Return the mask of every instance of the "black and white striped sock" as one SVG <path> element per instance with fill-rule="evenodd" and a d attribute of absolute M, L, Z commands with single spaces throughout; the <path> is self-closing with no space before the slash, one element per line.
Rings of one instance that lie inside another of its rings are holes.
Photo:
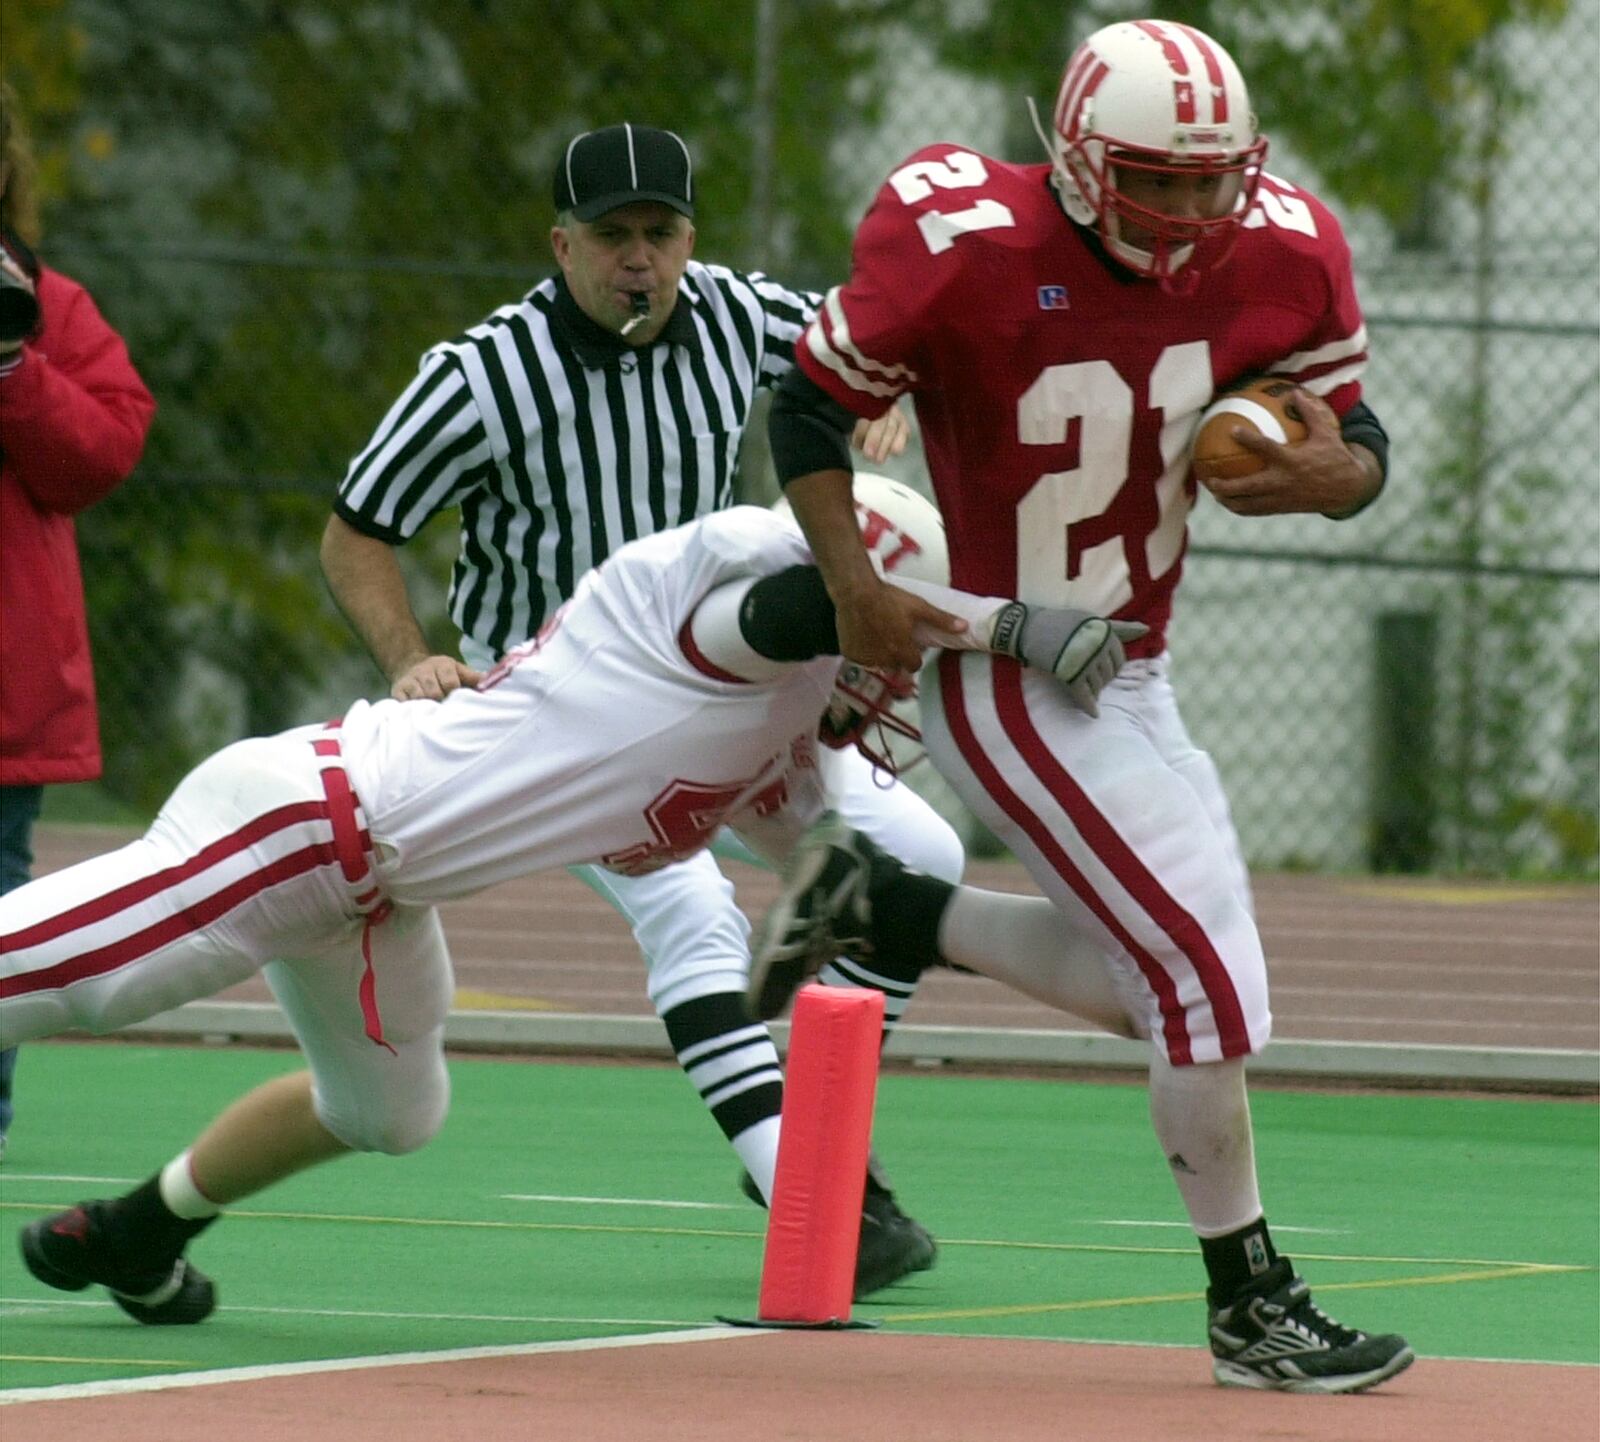
<path fill-rule="evenodd" d="M 866 964 L 842 957 L 823 965 L 816 978 L 825 985 L 870 988 L 883 992 L 885 1002 L 884 1033 L 885 1039 L 899 1021 L 914 993 L 919 978 L 889 975 Z"/>
<path fill-rule="evenodd" d="M 753 1125 L 781 1114 L 782 1076 L 777 1051 L 764 1024 L 750 1022 L 740 991 L 702 996 L 673 1007 L 661 1017 L 678 1060 L 725 1135 L 732 1140 Z"/>

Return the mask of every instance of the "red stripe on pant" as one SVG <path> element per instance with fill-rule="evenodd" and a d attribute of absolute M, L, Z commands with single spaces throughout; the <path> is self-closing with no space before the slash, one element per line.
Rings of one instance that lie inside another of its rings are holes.
<path fill-rule="evenodd" d="M 1246 1056 L 1251 1050 L 1242 1010 L 1232 979 L 1201 924 L 1159 881 L 1056 758 L 1035 727 L 1024 700 L 1020 665 L 997 662 L 994 669 L 995 693 L 1003 727 L 1037 779 L 1063 809 L 1092 852 L 1190 963 L 1212 1008 L 1223 1057 Z"/>
<path fill-rule="evenodd" d="M 342 747 L 337 734 L 312 740 L 313 751 L 328 762 L 320 771 L 334 838 L 334 848 L 345 880 L 354 886 L 370 876 L 369 854 L 371 847 L 370 834 L 361 828 L 357 816 L 358 800 L 342 765 Z M 372 931 L 392 914 L 392 904 L 374 887 L 356 897 L 356 904 L 366 909 L 361 938 L 363 972 L 357 989 L 366 1037 L 394 1055 L 396 1050 L 385 1038 L 377 999 L 375 971 L 372 956 Z M 335 732 L 340 723 L 333 720 L 325 729 Z"/>
<path fill-rule="evenodd" d="M 282 806 L 255 818 L 237 831 L 212 842 L 194 856 L 176 866 L 143 877 L 10 935 L 0 936 L 0 952 L 17 951 L 42 944 L 81 928 L 103 920 L 183 883 L 284 828 L 324 818 L 328 812 L 324 802 L 308 801 Z"/>
<path fill-rule="evenodd" d="M 966 711 L 959 653 L 947 652 L 940 659 L 941 694 L 946 720 L 960 753 L 990 797 L 1029 838 L 1070 889 L 1135 961 L 1155 995 L 1163 1021 L 1163 1037 L 1168 1055 L 1175 1065 L 1193 1062 L 1185 1015 L 1171 977 L 1125 928 L 1071 860 L 1046 823 L 1021 800 L 979 744 Z M 1013 665 L 997 660 L 993 666 Z"/>
<path fill-rule="evenodd" d="M 83 952 L 51 967 L 0 980 L 0 999 L 59 988 L 113 972 L 207 926 L 263 891 L 335 860 L 333 845 L 321 842 L 289 854 L 141 930 L 92 951 Z M 159 893 L 160 889 L 140 895 L 140 902 Z M 173 887 L 190 878 L 186 875 L 168 884 Z"/>

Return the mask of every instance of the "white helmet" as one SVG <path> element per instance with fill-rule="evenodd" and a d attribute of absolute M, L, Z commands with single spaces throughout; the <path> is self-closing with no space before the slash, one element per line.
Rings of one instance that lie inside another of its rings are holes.
<path fill-rule="evenodd" d="M 1090 36 L 1067 61 L 1049 135 L 1045 136 L 1064 208 L 1075 222 L 1096 228 L 1108 251 L 1127 268 L 1166 283 L 1187 264 L 1190 283 L 1227 256 L 1253 200 L 1268 143 L 1259 134 L 1245 83 L 1235 62 L 1217 42 L 1191 26 L 1170 21 L 1140 20 L 1109 25 Z M 1211 215 L 1197 218 L 1170 216 L 1133 200 L 1118 190 L 1118 171 L 1220 178 Z M 1121 235 L 1126 222 L 1153 239 L 1153 249 L 1129 244 Z"/>
<path fill-rule="evenodd" d="M 880 474 L 857 472 L 853 478 L 853 496 L 864 545 L 885 572 L 939 585 L 949 585 L 949 561 L 944 524 L 937 507 L 911 487 Z M 831 700 L 819 727 L 819 739 L 832 750 L 854 746 L 877 768 L 895 777 L 921 758 L 921 753 L 902 763 L 891 750 L 891 735 L 921 742 L 920 730 L 908 720 L 895 714 L 894 707 L 915 697 L 914 678 L 867 668 L 846 660 L 842 662 Z M 780 499 L 773 509 L 793 516 L 787 500 Z"/>
<path fill-rule="evenodd" d="M 941 514 L 931 502 L 909 486 L 877 473 L 855 472 L 853 479 L 853 497 L 864 544 L 885 571 L 935 584 L 949 586 L 950 576 L 946 534 Z M 792 509 L 786 499 L 780 499 L 772 508 L 779 513 L 792 516 Z"/>
<path fill-rule="evenodd" d="M 880 474 L 857 472 L 853 481 L 853 500 L 867 550 L 883 564 L 884 571 L 939 585 L 950 585 L 950 571 L 945 529 L 941 514 L 931 502 L 909 486 Z"/>

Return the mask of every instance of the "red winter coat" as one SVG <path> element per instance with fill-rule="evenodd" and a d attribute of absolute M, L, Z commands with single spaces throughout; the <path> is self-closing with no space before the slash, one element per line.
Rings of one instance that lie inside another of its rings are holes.
<path fill-rule="evenodd" d="M 91 780 L 100 774 L 101 759 L 90 653 L 73 516 L 108 494 L 130 474 L 142 451 L 155 403 L 131 364 L 125 345 L 79 284 L 44 267 L 36 283 L 43 325 L 26 345 L 21 366 L 0 378 L 0 786 Z"/>

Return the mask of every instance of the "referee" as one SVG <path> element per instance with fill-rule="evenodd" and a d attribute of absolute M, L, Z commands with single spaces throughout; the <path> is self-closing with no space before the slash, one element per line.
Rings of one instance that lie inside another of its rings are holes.
<path fill-rule="evenodd" d="M 438 699 L 472 683 L 510 647 L 535 634 L 589 569 L 627 541 L 695 519 L 729 504 L 741 436 L 758 386 L 773 386 L 793 368 L 793 347 L 822 297 L 693 259 L 693 166 L 685 143 L 671 131 L 625 123 L 581 134 L 566 145 L 553 175 L 555 274 L 459 337 L 426 351 L 417 374 L 347 470 L 323 537 L 321 561 L 334 597 L 401 699 Z M 683 1068 L 744 1164 L 752 1194 L 771 1197 L 783 1083 L 772 1038 L 744 1014 L 749 927 L 710 852 L 645 876 L 623 877 L 596 866 L 574 869 L 627 919 L 647 965 L 649 994 Z M 898 783 L 885 789 L 856 752 L 822 752 L 830 802 L 882 845 L 918 869 L 956 880 L 965 862 L 956 834 L 914 793 Z M 461 636 L 461 659 L 431 653 L 411 605 L 395 553 L 434 515 L 452 507 L 460 513 L 460 544 L 447 604 Z M 933 1264 L 936 1246 L 924 1228 L 901 1212 L 880 1177 L 866 1187 L 855 1291 L 858 1298 Z M 904 446 L 905 422 L 895 409 L 884 426 L 857 429 L 856 441 L 875 460 Z M 886 994 L 886 1015 L 897 1019 L 911 993 L 903 987 Z M 870 977 L 829 968 L 822 979 L 863 986 Z"/>

